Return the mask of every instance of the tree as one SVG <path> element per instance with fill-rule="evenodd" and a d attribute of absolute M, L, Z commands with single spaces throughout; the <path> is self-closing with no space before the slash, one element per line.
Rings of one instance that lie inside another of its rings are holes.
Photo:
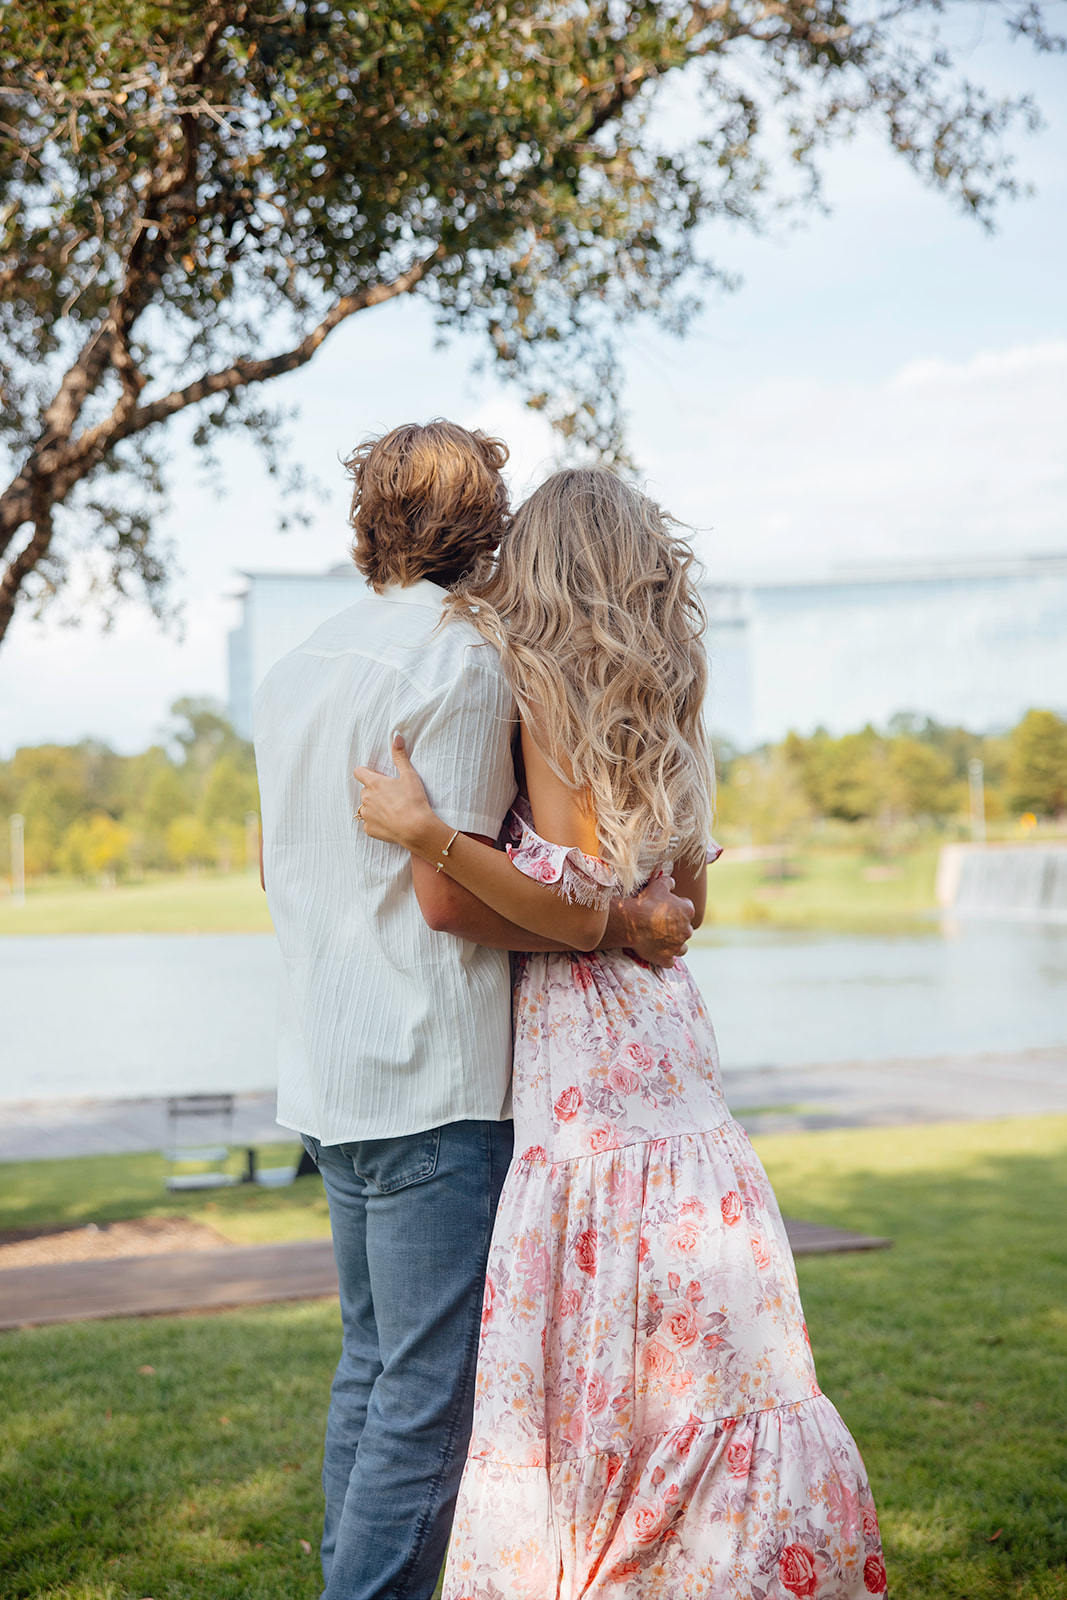
<path fill-rule="evenodd" d="M 162 835 L 174 819 L 188 811 L 190 799 L 180 773 L 168 763 L 154 772 L 147 786 L 143 808 L 144 825 L 149 833 Z"/>
<path fill-rule="evenodd" d="M 9 766 L 8 786 L 12 804 L 25 818 L 25 858 L 27 873 L 35 875 L 51 870 L 60 841 L 73 823 L 91 808 L 83 746 L 70 747 L 47 745 L 17 750 Z"/>
<path fill-rule="evenodd" d="M 201 445 L 226 425 L 248 427 L 271 453 L 280 417 L 256 401 L 257 386 L 301 367 L 345 319 L 407 293 L 428 296 L 444 326 L 475 325 L 488 351 L 560 428 L 618 459 L 622 449 L 611 327 L 647 310 L 681 330 L 692 307 L 686 282 L 713 269 L 701 254 L 700 224 L 720 216 L 756 223 L 771 200 L 763 152 L 785 128 L 785 170 L 806 174 L 808 195 L 817 189 L 817 149 L 867 117 L 923 176 L 981 218 L 1014 183 L 998 142 L 1014 115 L 1031 116 L 1029 102 L 999 103 L 956 76 L 938 29 L 941 0 L 866 6 L 855 0 L 739 0 L 715 4 L 644 0 L 375 0 L 4 0 L 0 55 L 0 387 L 13 476 L 0 497 L 0 639 L 21 595 L 42 604 L 63 583 L 71 556 L 89 539 L 91 580 L 105 598 L 139 589 L 157 611 L 165 610 L 168 552 L 152 529 L 162 487 L 158 437 L 168 420 L 193 410 Z M 693 84 L 701 111 L 692 138 L 684 116 L 648 120 L 680 78 Z M 1038 0 L 1005 0 L 1009 27 L 1051 49 Z"/>
<path fill-rule="evenodd" d="M 231 756 L 221 756 L 213 767 L 204 792 L 201 814 L 207 825 L 222 823 L 243 826 L 248 812 L 259 810 L 259 795 L 254 775 L 241 770 Z"/>
<path fill-rule="evenodd" d="M 201 865 L 214 863 L 217 858 L 217 847 L 215 839 L 205 823 L 195 816 L 187 814 L 176 818 L 169 825 L 166 832 L 166 846 L 169 859 L 177 865 L 191 868 L 195 872 Z"/>
<path fill-rule="evenodd" d="M 949 754 L 917 738 L 899 736 L 889 741 L 888 754 L 892 796 L 897 806 L 907 816 L 946 816 L 960 808 L 960 789 Z"/>
<path fill-rule="evenodd" d="M 1039 815 L 1058 816 L 1067 811 L 1067 722 L 1050 710 L 1031 709 L 1011 733 L 1009 774 L 1012 787 L 1012 805 L 1017 812 L 1029 811 Z"/>
<path fill-rule="evenodd" d="M 106 813 L 96 812 L 73 823 L 64 836 L 57 857 L 60 869 L 73 876 L 98 875 L 106 885 L 113 885 L 117 874 L 128 864 L 132 834 Z"/>
<path fill-rule="evenodd" d="M 171 707 L 171 713 L 178 725 L 173 734 L 173 739 L 180 749 L 182 762 L 191 771 L 202 777 L 222 757 L 251 774 L 255 772 L 252 745 L 237 735 L 221 707 L 211 699 L 186 697 L 178 700 Z"/>
<path fill-rule="evenodd" d="M 876 817 L 890 808 L 890 797 L 884 743 L 870 726 L 859 732 L 834 739 L 820 731 L 807 740 L 791 734 L 785 742 L 786 754 L 799 768 L 802 781 L 812 806 L 819 815 L 850 822 Z"/>
<path fill-rule="evenodd" d="M 733 760 L 728 781 L 719 790 L 718 815 L 723 824 L 747 831 L 752 842 L 784 845 L 795 841 L 807 831 L 812 821 L 812 811 L 795 764 L 786 757 L 781 747 L 774 747 L 755 755 Z"/>

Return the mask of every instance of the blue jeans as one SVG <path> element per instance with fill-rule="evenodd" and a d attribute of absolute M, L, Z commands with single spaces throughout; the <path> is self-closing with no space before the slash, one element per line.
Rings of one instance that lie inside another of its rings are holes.
<path fill-rule="evenodd" d="M 480 1315 L 489 1246 L 499 1194 L 512 1152 L 513 1124 L 464 1121 L 408 1136 L 324 1146 L 306 1134 L 303 1141 L 318 1165 L 327 1191 L 340 1287 L 344 1345 L 331 1390 L 324 1454 L 325 1520 L 321 1550 L 326 1600 L 430 1600 L 443 1562 L 471 1428 Z"/>

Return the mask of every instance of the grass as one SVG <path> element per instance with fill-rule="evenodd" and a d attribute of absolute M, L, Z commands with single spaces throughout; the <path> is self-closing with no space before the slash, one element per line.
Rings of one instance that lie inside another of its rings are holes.
<path fill-rule="evenodd" d="M 873 932 L 906 927 L 935 909 L 935 880 L 938 852 L 935 846 L 922 846 L 887 863 L 852 850 L 815 850 L 792 854 L 788 865 L 789 877 L 774 878 L 775 861 L 731 860 L 729 850 L 709 872 L 707 925 L 760 925 L 789 928 L 835 928 Z"/>
<path fill-rule="evenodd" d="M 924 845 L 888 863 L 847 848 L 797 852 L 790 858 L 788 879 L 774 879 L 776 862 L 733 860 L 728 850 L 709 876 L 708 922 L 723 925 L 761 925 L 789 927 L 837 927 L 871 931 L 899 928 L 933 909 L 937 848 Z M 48 880 L 29 886 L 23 907 L 0 899 L 0 936 L 117 933 L 247 933 L 272 931 L 265 897 L 253 874 L 210 874 L 197 877 L 157 876 L 144 882 L 103 889 L 67 880 Z"/>
<path fill-rule="evenodd" d="M 268 933 L 273 930 L 264 895 L 256 875 L 243 873 L 162 876 L 106 889 L 66 880 L 49 880 L 28 886 L 24 906 L 13 905 L 9 899 L 0 901 L 0 935 L 61 935 L 118 933 Z"/>
<path fill-rule="evenodd" d="M 757 1141 L 786 1213 L 890 1236 L 897 1242 L 892 1252 L 801 1259 L 801 1285 L 822 1384 L 845 1416 L 864 1454 L 880 1507 L 893 1600 L 1063 1600 L 1067 1595 L 1067 1313 L 1063 1304 L 1067 1256 L 1067 1116 L 992 1123 L 767 1137 Z"/>
<path fill-rule="evenodd" d="M 893 1251 L 800 1259 L 801 1284 L 822 1381 L 860 1442 L 880 1507 L 894 1600 L 1067 1600 L 1067 1321 L 1063 1295 L 1067 1250 L 1067 1116 L 997 1123 L 769 1136 L 756 1141 L 787 1213 L 895 1237 Z M 318 1594 L 317 1564 L 299 1542 L 318 1545 L 320 1434 L 339 1334 L 336 1307 L 319 1302 L 218 1315 L 73 1325 L 0 1335 L 0 1540 L 7 1553 L 0 1593 L 12 1600 L 245 1600 L 298 1600 Z M 4 1181 L 5 1214 L 44 1215 L 50 1193 L 60 1197 L 63 1220 L 109 1204 L 96 1163 L 31 1163 L 2 1175 L 41 1181 L 25 1206 L 17 1204 L 17 1185 Z M 112 1205 L 132 1205 L 143 1176 L 120 1157 L 126 1190 Z M 257 1207 L 278 1202 L 279 1226 L 295 1226 L 283 1206 L 287 1193 L 249 1197 Z M 75 1167 L 67 1184 L 43 1170 Z M 321 1219 L 309 1205 L 305 1225 L 319 1232 Z M 243 1198 L 218 1196 L 220 1214 Z M 81 1205 L 74 1192 L 86 1183 L 94 1186 Z"/>
<path fill-rule="evenodd" d="M 62 1225 L 72 1227 L 152 1216 L 183 1216 L 208 1225 L 234 1244 L 253 1244 L 324 1236 L 329 1234 L 328 1209 L 322 1182 L 313 1175 L 278 1190 L 243 1184 L 230 1189 L 168 1193 L 162 1183 L 169 1166 L 158 1153 L 139 1153 L 52 1161 L 44 1160 L 0 1164 L 0 1230 Z M 295 1165 L 301 1151 L 297 1144 L 257 1147 L 260 1167 Z M 236 1151 L 229 1165 L 238 1172 L 244 1163 Z"/>
<path fill-rule="evenodd" d="M 4 1596 L 78 1600 L 188 1596 L 192 1600 L 310 1600 L 322 1590 L 317 1555 L 321 1510 L 318 1478 L 326 1390 L 337 1353 L 338 1319 L 334 1306 L 313 1303 L 207 1317 L 130 1320 L 43 1329 L 0 1339 L 0 1384 L 8 1398 L 4 1409 L 0 1537 L 5 1553 L 0 1591 Z"/>

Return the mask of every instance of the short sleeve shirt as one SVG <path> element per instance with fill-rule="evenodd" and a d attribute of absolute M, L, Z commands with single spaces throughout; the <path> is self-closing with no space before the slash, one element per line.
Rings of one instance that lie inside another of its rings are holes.
<path fill-rule="evenodd" d="M 355 816 L 360 791 L 351 769 L 363 764 L 391 774 L 391 735 L 399 729 L 436 813 L 453 828 L 496 837 L 517 791 L 510 751 L 517 711 L 496 653 L 464 622 L 441 624 L 444 589 L 426 580 L 368 596 L 327 622 L 270 670 L 255 698 L 254 735 L 261 794 L 266 889 L 284 966 L 278 1040 L 278 1121 L 328 1144 L 408 1134 L 460 1119 L 502 1120 L 510 1111 L 511 1032 L 509 956 L 427 928 L 418 909 L 407 851 L 367 837 Z"/>

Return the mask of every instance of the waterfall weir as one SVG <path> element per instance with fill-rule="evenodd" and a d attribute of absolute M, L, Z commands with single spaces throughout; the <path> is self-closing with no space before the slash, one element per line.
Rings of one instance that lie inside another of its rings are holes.
<path fill-rule="evenodd" d="M 1063 923 L 1067 923 L 1067 844 L 1049 845 L 952 844 L 941 848 L 937 877 L 937 900 L 941 909 L 956 916 Z"/>

